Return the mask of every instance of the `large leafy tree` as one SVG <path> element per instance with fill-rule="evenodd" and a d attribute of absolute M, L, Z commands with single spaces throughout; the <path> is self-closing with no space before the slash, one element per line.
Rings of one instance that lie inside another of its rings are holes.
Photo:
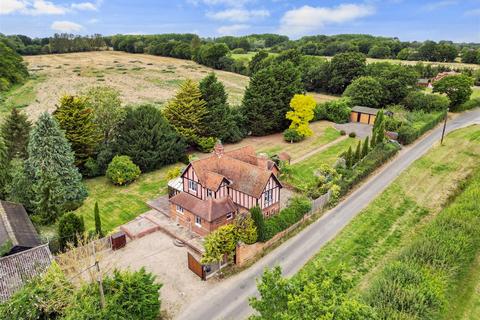
<path fill-rule="evenodd" d="M 307 137 L 312 135 L 313 133 L 309 126 L 309 122 L 314 118 L 314 110 L 316 103 L 313 97 L 309 96 L 296 94 L 292 99 L 290 104 L 292 111 L 287 111 L 286 118 L 292 121 L 289 128 L 296 130 L 297 133 L 303 137 Z"/>
<path fill-rule="evenodd" d="M 366 106 L 376 108 L 380 106 L 382 99 L 384 95 L 384 91 L 379 81 L 373 77 L 367 76 L 363 76 L 354 80 L 346 89 L 343 94 L 344 96 L 349 97 L 354 105 Z"/>
<path fill-rule="evenodd" d="M 398 64 L 384 63 L 373 63 L 366 66 L 366 75 L 374 77 L 380 82 L 384 92 L 381 101 L 383 105 L 394 104 L 400 103 L 408 94 L 410 92 L 416 88 L 416 84 L 419 74 L 413 67 Z"/>
<path fill-rule="evenodd" d="M 26 115 L 18 110 L 19 109 L 14 108 L 11 112 L 6 118 L 4 122 L 1 127 L 1 134 L 3 137 L 6 145 L 7 151 L 7 156 L 9 160 L 14 158 L 18 158 L 25 159 L 27 156 L 27 149 L 29 134 L 31 128 L 31 124 Z"/>
<path fill-rule="evenodd" d="M 135 108 L 130 107 L 126 108 L 126 115 L 120 125 L 123 130 L 119 130 L 116 136 L 114 148 L 116 153 L 128 156 L 141 168 L 142 172 L 154 170 L 164 165 L 177 162 L 185 157 L 186 144 L 184 140 L 181 136 L 166 120 L 160 111 L 154 107 L 149 105 L 145 105 Z"/>
<path fill-rule="evenodd" d="M 434 83 L 433 92 L 443 93 L 447 95 L 450 100 L 452 109 L 469 100 L 470 97 L 473 92 L 472 88 L 473 84 L 473 79 L 465 75 L 461 74 L 461 75 L 448 76 Z"/>
<path fill-rule="evenodd" d="M 93 121 L 94 117 L 93 111 L 85 97 L 65 95 L 60 100 L 60 105 L 54 113 L 55 118 L 59 124 L 60 128 L 65 131 L 65 135 L 75 153 L 76 165 L 80 167 L 85 163 L 87 159 L 93 155 L 98 144 L 101 138 L 99 130 L 97 126 Z"/>
<path fill-rule="evenodd" d="M 206 102 L 206 114 L 204 118 L 205 135 L 218 138 L 225 142 L 236 142 L 242 138 L 243 134 L 241 128 L 241 121 L 237 121 L 235 112 L 231 110 L 227 101 L 228 97 L 223 83 L 219 81 L 214 73 L 211 73 L 202 80 L 199 85 L 203 100 Z"/>
<path fill-rule="evenodd" d="M 22 82 L 28 76 L 28 72 L 26 67 L 23 63 L 23 58 L 3 42 L 3 39 L 0 39 L 0 92 L 4 91 L 10 88 L 14 84 Z"/>
<path fill-rule="evenodd" d="M 338 94 L 343 92 L 348 85 L 356 78 L 360 76 L 364 75 L 365 71 L 366 63 L 366 57 L 362 53 L 356 52 L 348 52 L 335 55 L 332 59 L 330 65 L 330 78 L 329 82 L 328 87 L 329 92 Z"/>
<path fill-rule="evenodd" d="M 243 108 L 247 123 L 249 129 L 253 135 L 259 136 L 281 131 L 288 127 L 289 122 L 285 117 L 286 113 L 290 110 L 290 102 L 294 95 L 302 92 L 303 90 L 299 71 L 295 68 L 291 62 L 287 61 L 277 65 L 273 65 L 267 68 L 262 69 L 252 76 L 250 83 L 245 92 L 243 100 Z"/>
<path fill-rule="evenodd" d="M 102 133 L 103 137 L 103 142 L 107 143 L 111 141 L 114 132 L 118 127 L 119 124 L 125 116 L 125 111 L 122 107 L 122 103 L 120 98 L 120 94 L 116 89 L 105 86 L 97 86 L 89 89 L 85 94 L 91 107 L 93 110 L 93 121 Z"/>
<path fill-rule="evenodd" d="M 207 114 L 206 103 L 202 96 L 202 94 L 197 83 L 189 79 L 187 79 L 181 86 L 175 97 L 170 101 L 164 110 L 164 114 L 170 123 L 186 140 L 189 144 L 193 145 L 197 142 L 199 138 L 205 136 L 206 131 L 205 122 L 205 118 Z"/>
<path fill-rule="evenodd" d="M 309 320 L 324 319 L 359 320 L 376 319 L 374 309 L 350 296 L 348 292 L 352 286 L 351 281 L 342 274 L 342 270 L 328 271 L 320 265 L 316 265 L 315 268 L 311 268 L 309 273 L 289 279 L 282 277 L 280 267 L 276 267 L 270 270 L 266 270 L 257 285 L 260 297 L 250 298 L 250 304 L 259 314 L 250 317 L 251 320 L 301 319 Z"/>
<path fill-rule="evenodd" d="M 78 170 L 74 165 L 75 159 L 69 143 L 56 121 L 47 113 L 43 113 L 39 118 L 31 133 L 28 148 L 28 158 L 25 163 L 27 172 L 30 178 L 35 195 L 34 204 L 35 208 L 35 212 L 43 218 L 45 222 L 51 222 L 57 218 L 52 216 L 52 212 L 46 212 L 45 210 L 61 213 L 77 208 L 87 196 L 87 191 L 81 180 L 82 178 Z"/>

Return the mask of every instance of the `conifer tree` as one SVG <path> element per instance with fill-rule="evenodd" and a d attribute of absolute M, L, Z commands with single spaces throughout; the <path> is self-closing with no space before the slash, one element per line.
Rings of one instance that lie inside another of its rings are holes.
<path fill-rule="evenodd" d="M 145 172 L 157 169 L 164 165 L 174 163 L 185 158 L 186 145 L 184 140 L 180 134 L 168 123 L 160 111 L 154 107 L 149 105 L 144 105 L 136 108 L 126 107 L 126 116 L 120 125 L 122 129 L 117 132 L 116 139 L 113 147 L 117 154 L 129 156 L 134 163 L 139 166 L 142 172 Z"/>
<path fill-rule="evenodd" d="M 345 160 L 347 168 L 351 168 L 353 165 L 353 157 L 352 150 L 351 146 L 350 146 L 345 155 Z"/>
<path fill-rule="evenodd" d="M 6 188 L 8 180 L 9 170 L 9 164 L 7 152 L 7 148 L 1 135 L 0 136 L 0 199 L 5 199 L 6 193 Z"/>
<path fill-rule="evenodd" d="M 28 158 L 25 163 L 26 170 L 31 182 L 35 195 L 35 212 L 45 216 L 45 220 L 54 219 L 48 211 L 52 210 L 60 214 L 67 211 L 76 209 L 83 201 L 87 195 L 86 187 L 82 184 L 82 178 L 78 170 L 74 165 L 75 159 L 69 143 L 56 121 L 47 113 L 43 113 L 39 118 L 35 126 L 32 130 L 28 146 Z"/>
<path fill-rule="evenodd" d="M 290 102 L 295 94 L 302 93 L 303 89 L 299 72 L 290 61 L 279 64 L 275 64 L 267 68 L 263 68 L 253 75 L 243 97 L 243 108 L 247 123 L 248 128 L 253 135 L 259 136 L 282 131 L 289 126 L 289 121 L 285 118 L 286 114 L 290 109 Z"/>
<path fill-rule="evenodd" d="M 27 148 L 29 135 L 31 128 L 31 124 L 26 115 L 18 110 L 19 109 L 14 108 L 11 112 L 6 118 L 4 122 L 1 127 L 0 133 L 3 137 L 7 150 L 7 156 L 8 160 L 12 160 L 13 158 L 17 158 L 26 159 L 27 155 Z"/>
<path fill-rule="evenodd" d="M 184 137 L 188 144 L 195 145 L 199 138 L 206 136 L 205 118 L 207 114 L 206 103 L 202 98 L 202 94 L 197 83 L 189 79 L 183 82 L 174 98 L 168 103 L 164 110 L 164 115 L 172 126 Z"/>
<path fill-rule="evenodd" d="M 363 144 L 362 154 L 362 158 L 366 157 L 369 151 L 369 136 L 367 136 L 364 141 Z"/>
<path fill-rule="evenodd" d="M 227 95 L 223 84 L 217 79 L 216 75 L 213 72 L 200 81 L 199 86 L 202 95 L 202 99 L 206 102 L 206 113 L 204 119 L 203 118 L 205 129 L 204 133 L 208 136 L 216 137 L 222 140 L 225 137 L 228 130 L 228 126 L 229 106 L 227 102 Z"/>
<path fill-rule="evenodd" d="M 95 202 L 94 212 L 95 228 L 95 232 L 99 237 L 103 237 L 103 233 L 102 231 L 100 214 L 98 204 L 98 202 Z"/>
<path fill-rule="evenodd" d="M 359 139 L 356 149 L 354 159 L 354 163 L 356 163 L 361 160 L 362 156 L 362 149 L 361 142 Z"/>
<path fill-rule="evenodd" d="M 75 154 L 75 164 L 80 167 L 85 163 L 87 159 L 93 155 L 96 147 L 102 139 L 101 134 L 96 124 L 93 122 L 94 118 L 93 109 L 88 106 L 87 98 L 67 95 L 60 98 L 60 105 L 54 113 L 54 116 L 58 123 L 61 129 L 65 131 L 65 136 L 70 143 L 71 147 Z"/>
<path fill-rule="evenodd" d="M 376 145 L 382 144 L 384 142 L 385 138 L 385 125 L 384 121 L 382 121 L 377 129 L 376 141 Z"/>
<path fill-rule="evenodd" d="M 265 241 L 266 234 L 265 233 L 265 223 L 262 211 L 261 210 L 258 206 L 256 206 L 251 209 L 250 208 L 251 217 L 253 220 L 255 224 L 257 232 L 257 240 L 262 242 Z"/>

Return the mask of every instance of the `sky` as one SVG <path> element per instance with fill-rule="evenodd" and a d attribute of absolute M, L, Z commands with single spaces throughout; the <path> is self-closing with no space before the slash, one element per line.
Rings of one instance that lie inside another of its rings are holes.
<path fill-rule="evenodd" d="M 277 33 L 287 35 L 293 40 L 305 35 L 324 34 L 363 33 L 381 36 L 398 37 L 401 41 L 448 40 L 459 42 L 480 42 L 480 0 L 416 0 L 313 1 L 263 0 L 92 0 L 0 0 L 0 32 L 4 34 L 23 34 L 33 37 L 44 37 L 63 32 L 85 35 L 99 33 L 103 35 L 124 34 L 195 33 L 205 37 L 216 37 L 226 35 L 242 35 L 254 33 Z"/>

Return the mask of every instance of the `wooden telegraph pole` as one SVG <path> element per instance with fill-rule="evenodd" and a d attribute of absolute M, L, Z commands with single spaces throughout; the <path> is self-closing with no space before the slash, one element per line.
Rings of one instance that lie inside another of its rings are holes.
<path fill-rule="evenodd" d="M 443 145 L 443 142 L 446 128 L 447 120 L 448 116 L 449 108 L 447 108 L 445 116 L 443 130 L 442 129 L 441 145 Z"/>

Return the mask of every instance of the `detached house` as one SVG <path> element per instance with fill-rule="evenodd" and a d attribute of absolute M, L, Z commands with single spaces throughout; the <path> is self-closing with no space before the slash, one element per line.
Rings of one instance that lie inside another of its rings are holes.
<path fill-rule="evenodd" d="M 276 164 L 265 156 L 257 156 L 252 146 L 246 146 L 226 153 L 221 143 L 217 143 L 211 156 L 191 162 L 185 169 L 176 183 L 177 187 L 176 192 L 170 194 L 170 217 L 174 220 L 198 234 L 204 236 L 221 226 L 232 222 L 236 215 L 246 211 L 258 205 L 262 209 L 263 214 L 267 217 L 278 212 L 280 208 L 280 191 L 282 186 L 277 177 L 279 170 Z"/>

